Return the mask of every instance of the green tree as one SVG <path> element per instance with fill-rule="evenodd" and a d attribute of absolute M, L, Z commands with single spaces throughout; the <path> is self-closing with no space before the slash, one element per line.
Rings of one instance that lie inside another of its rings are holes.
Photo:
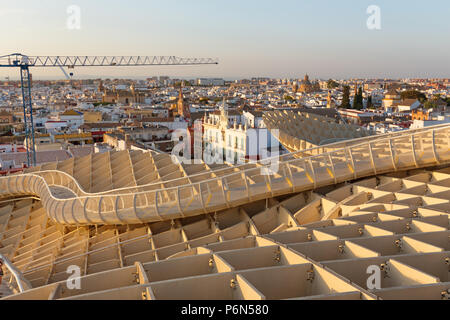
<path fill-rule="evenodd" d="M 448 106 L 450 107 L 450 97 L 446 99 L 447 105 Z"/>
<path fill-rule="evenodd" d="M 353 109 L 360 110 L 363 108 L 363 95 L 362 88 L 360 87 L 357 93 L 354 97 L 353 104 Z"/>
<path fill-rule="evenodd" d="M 327 88 L 331 90 L 331 89 L 335 89 L 335 88 L 339 87 L 339 84 L 335 81 L 331 79 L 330 78 L 327 82 Z"/>
<path fill-rule="evenodd" d="M 437 104 L 436 101 L 428 100 L 430 101 L 426 101 L 424 104 L 424 108 L 427 109 L 432 109 L 437 108 Z"/>
<path fill-rule="evenodd" d="M 350 87 L 346 85 L 346 86 L 343 87 L 343 96 L 341 106 L 341 108 L 351 108 L 350 99 Z"/>
<path fill-rule="evenodd" d="M 359 110 L 363 109 L 363 91 L 362 87 L 360 87 L 358 93 L 358 108 Z"/>
<path fill-rule="evenodd" d="M 353 99 L 352 109 L 357 109 L 358 99 L 358 94 L 356 94 Z"/>
<path fill-rule="evenodd" d="M 373 108 L 372 96 L 370 94 L 367 100 L 367 109 L 369 109 Z"/>
<path fill-rule="evenodd" d="M 416 90 L 407 90 L 409 91 L 405 91 L 401 92 L 401 98 L 402 100 L 409 99 L 417 99 L 423 103 L 423 102 L 427 100 L 425 94 L 422 93 Z"/>
<path fill-rule="evenodd" d="M 363 107 L 363 103 L 364 97 L 363 99 L 364 91 L 362 87 L 360 89 L 360 102 Z"/>

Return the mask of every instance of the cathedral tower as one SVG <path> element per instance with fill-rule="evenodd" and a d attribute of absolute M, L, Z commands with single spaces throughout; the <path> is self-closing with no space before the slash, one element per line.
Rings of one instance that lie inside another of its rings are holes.
<path fill-rule="evenodd" d="M 190 112 L 188 104 L 184 101 L 183 92 L 183 83 L 181 83 L 179 93 L 178 99 L 177 106 L 178 115 L 182 116 L 185 119 L 190 119 Z"/>

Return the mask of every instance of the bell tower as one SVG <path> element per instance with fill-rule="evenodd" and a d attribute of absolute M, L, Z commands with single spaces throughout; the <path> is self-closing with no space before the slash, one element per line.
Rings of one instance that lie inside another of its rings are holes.
<path fill-rule="evenodd" d="M 327 104 L 327 108 L 334 108 L 335 106 L 335 104 L 333 100 L 332 101 L 331 91 L 328 91 Z"/>
<path fill-rule="evenodd" d="M 189 107 L 185 101 L 184 102 L 183 89 L 183 82 L 181 82 L 178 99 L 177 106 L 177 110 L 179 115 L 183 117 L 185 119 L 190 119 L 190 114 Z"/>

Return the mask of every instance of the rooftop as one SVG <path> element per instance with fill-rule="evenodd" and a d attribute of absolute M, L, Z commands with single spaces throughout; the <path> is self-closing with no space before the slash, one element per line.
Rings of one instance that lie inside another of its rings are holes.
<path fill-rule="evenodd" d="M 278 172 L 267 177 L 262 169 L 268 164 L 248 163 L 243 165 L 198 163 L 188 164 L 176 161 L 168 154 L 138 150 L 114 151 L 40 165 L 18 174 L 0 178 L 0 219 L 2 227 L 0 253 L 9 259 L 19 272 L 18 279 L 6 270 L 3 283 L 8 284 L 10 292 L 4 299 L 190 299 L 346 299 L 350 300 L 399 299 L 446 299 L 450 284 L 448 270 L 450 222 L 450 154 L 448 148 L 449 124 L 429 128 L 345 141 L 280 156 Z M 67 290 L 67 266 L 81 266 L 81 289 Z M 380 287 L 367 287 L 368 266 L 378 266 L 383 273 Z M 419 148 L 410 141 L 422 144 Z"/>
<path fill-rule="evenodd" d="M 59 115 L 61 116 L 79 116 L 84 115 L 80 112 L 72 109 L 69 109 Z"/>

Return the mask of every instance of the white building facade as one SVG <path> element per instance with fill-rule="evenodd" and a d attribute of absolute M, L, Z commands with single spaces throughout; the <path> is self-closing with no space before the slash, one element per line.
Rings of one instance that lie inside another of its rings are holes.
<path fill-rule="evenodd" d="M 203 138 L 205 153 L 208 154 L 217 161 L 225 160 L 230 163 L 243 163 L 247 160 L 257 160 L 267 158 L 271 156 L 270 151 L 279 146 L 278 141 L 272 135 L 263 123 L 262 118 L 255 117 L 250 113 L 245 113 L 241 115 L 234 114 L 230 116 L 228 113 L 228 108 L 224 102 L 220 108 L 220 115 L 212 114 L 204 119 L 203 124 L 204 129 Z"/>
<path fill-rule="evenodd" d="M 82 113 L 74 110 L 69 110 L 59 115 L 59 119 L 60 121 L 64 121 L 67 123 L 67 127 L 71 130 L 78 130 L 79 127 L 84 124 L 84 118 Z"/>

